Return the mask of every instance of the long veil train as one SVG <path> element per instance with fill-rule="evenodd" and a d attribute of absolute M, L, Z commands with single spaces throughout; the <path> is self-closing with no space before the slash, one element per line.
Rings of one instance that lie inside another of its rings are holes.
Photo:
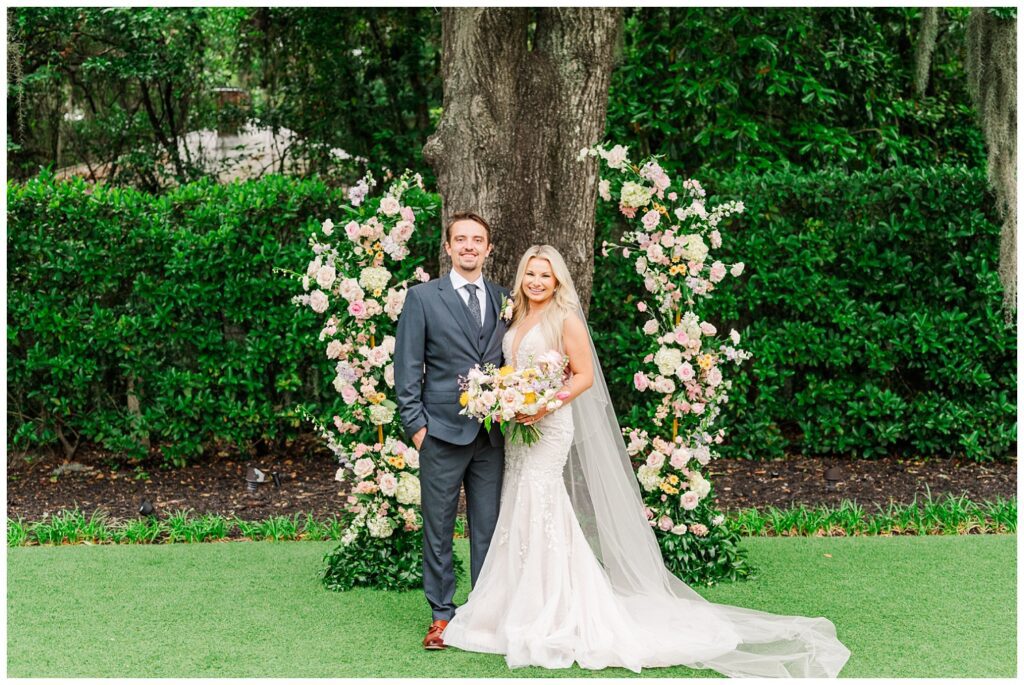
<path fill-rule="evenodd" d="M 835 627 L 829 619 L 776 615 L 756 610 L 709 602 L 666 569 L 656 539 L 643 511 L 643 502 L 591 336 L 590 347 L 594 364 L 594 382 L 590 390 L 579 395 L 571 404 L 576 431 L 563 477 L 577 518 L 594 553 L 606 571 L 616 595 L 623 599 L 635 619 L 667 636 L 691 633 L 698 622 L 708 642 L 694 647 L 692 667 L 713 669 L 728 676 L 791 677 L 835 677 L 850 657 L 850 651 L 837 639 Z M 581 309 L 577 314 L 586 321 Z"/>

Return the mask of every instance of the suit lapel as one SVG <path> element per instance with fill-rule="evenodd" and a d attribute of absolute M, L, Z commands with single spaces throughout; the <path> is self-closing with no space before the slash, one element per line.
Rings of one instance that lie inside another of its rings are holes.
<path fill-rule="evenodd" d="M 484 279 L 485 285 L 489 300 L 491 304 L 491 309 L 494 314 L 494 326 L 486 343 L 483 347 L 483 351 L 488 350 L 493 343 L 496 336 L 503 335 L 504 322 L 501 317 L 500 294 L 497 287 L 492 283 Z"/>
<path fill-rule="evenodd" d="M 438 287 L 443 301 L 459 325 L 474 351 L 478 349 L 478 339 L 470 324 L 468 311 L 466 306 L 459 295 L 452 286 L 450 275 L 438 279 Z"/>

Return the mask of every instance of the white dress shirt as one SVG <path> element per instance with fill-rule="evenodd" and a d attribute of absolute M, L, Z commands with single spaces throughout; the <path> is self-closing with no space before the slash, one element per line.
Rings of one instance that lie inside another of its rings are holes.
<path fill-rule="evenodd" d="M 462 299 L 468 306 L 469 300 L 469 292 L 463 286 L 472 283 L 459 274 L 454 268 L 450 273 L 450 275 L 453 287 L 460 295 Z M 481 327 L 483 327 L 486 316 L 487 307 L 486 304 L 486 291 L 482 275 L 478 275 L 477 279 L 472 284 L 477 286 L 476 295 L 480 304 L 481 320 Z"/>

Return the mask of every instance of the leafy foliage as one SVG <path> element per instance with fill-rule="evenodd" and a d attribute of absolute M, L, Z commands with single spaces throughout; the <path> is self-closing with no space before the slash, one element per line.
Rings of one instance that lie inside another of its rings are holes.
<path fill-rule="evenodd" d="M 390 538 L 361 537 L 358 543 L 342 544 L 325 554 L 324 559 L 325 566 L 320 570 L 320 580 L 328 590 L 343 591 L 358 587 L 370 587 L 383 590 L 416 590 L 422 588 L 422 533 L 397 531 Z M 465 577 L 465 568 L 460 557 L 452 555 L 456 577 Z"/>
<path fill-rule="evenodd" d="M 173 152 L 159 138 L 215 124 L 217 115 L 212 88 L 233 85 L 247 89 L 253 97 L 242 113 L 269 127 L 287 127 L 299 133 L 309 173 L 329 174 L 335 147 L 395 168 L 426 169 L 420 151 L 442 111 L 440 14 L 432 8 L 119 8 L 21 8 L 11 9 L 13 78 L 8 96 L 12 135 L 8 140 L 9 176 L 23 178 L 45 165 L 84 161 L 97 164 L 124 156 L 113 181 L 156 190 L 163 182 L 153 172 L 156 158 Z M 914 58 L 921 8 L 665 8 L 627 9 L 623 48 L 609 97 L 607 135 L 645 153 L 658 152 L 680 161 L 690 174 L 709 167 L 762 171 L 786 163 L 817 167 L 840 165 L 849 170 L 886 168 L 899 165 L 984 164 L 983 142 L 967 91 L 963 57 L 968 9 L 942 9 L 928 89 L 920 99 L 913 96 Z M 142 86 L 150 90 L 155 117 L 147 113 Z M 182 159 L 181 175 L 193 179 L 198 171 Z"/>
<path fill-rule="evenodd" d="M 851 170 L 884 168 L 897 165 L 982 164 L 984 154 L 967 93 L 962 54 L 967 10 L 947 8 L 942 15 L 929 90 L 920 100 L 913 97 L 913 48 L 921 8 L 690 8 L 638 8 L 627 15 L 622 64 L 613 75 L 606 136 L 635 145 L 638 157 L 655 151 L 681 163 L 691 175 L 705 168 L 763 171 L 787 163 L 811 167 L 837 166 Z"/>
<path fill-rule="evenodd" d="M 91 169 L 110 163 L 110 182 L 152 190 L 197 178 L 204 173 L 174 139 L 188 131 L 215 126 L 218 120 L 213 88 L 226 85 L 228 64 L 225 57 L 233 52 L 233 39 L 245 11 L 241 8 L 127 8 L 23 7 L 10 10 L 11 39 L 17 59 L 16 78 L 9 89 L 8 102 L 14 112 L 10 136 L 8 174 L 24 178 L 36 172 L 40 166 L 87 164 Z"/>

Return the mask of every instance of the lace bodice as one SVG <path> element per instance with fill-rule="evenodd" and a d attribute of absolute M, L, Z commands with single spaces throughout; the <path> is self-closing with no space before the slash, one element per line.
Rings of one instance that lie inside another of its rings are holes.
<path fill-rule="evenodd" d="M 503 355 L 506 363 L 521 368 L 528 365 L 531 357 L 544 352 L 543 337 L 540 331 L 540 324 L 535 324 L 526 333 L 520 341 L 516 359 L 512 358 L 514 345 L 520 326 L 508 330 L 504 336 L 502 343 Z"/>

